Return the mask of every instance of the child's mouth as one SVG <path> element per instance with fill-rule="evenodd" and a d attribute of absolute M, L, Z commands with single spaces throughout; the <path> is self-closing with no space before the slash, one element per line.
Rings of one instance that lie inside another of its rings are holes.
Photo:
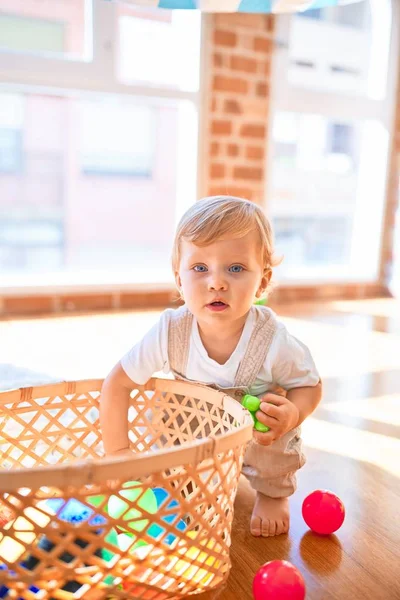
<path fill-rule="evenodd" d="M 215 301 L 217 302 L 213 302 L 207 305 L 208 308 L 213 311 L 221 311 L 227 308 L 229 306 L 223 302 L 219 301 Z"/>

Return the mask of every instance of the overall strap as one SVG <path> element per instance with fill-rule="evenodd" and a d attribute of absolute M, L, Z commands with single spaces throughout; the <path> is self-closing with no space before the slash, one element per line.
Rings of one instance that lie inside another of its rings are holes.
<path fill-rule="evenodd" d="M 258 374 L 265 361 L 277 328 L 277 322 L 274 314 L 272 310 L 266 307 L 260 306 L 257 312 L 257 319 L 245 353 L 237 371 L 234 383 L 235 387 L 242 387 L 251 388 L 255 382 Z"/>
<path fill-rule="evenodd" d="M 173 372 L 184 377 L 186 374 L 190 343 L 190 339 L 193 317 L 185 305 L 174 311 L 170 319 L 168 335 L 168 355 L 170 367 Z"/>

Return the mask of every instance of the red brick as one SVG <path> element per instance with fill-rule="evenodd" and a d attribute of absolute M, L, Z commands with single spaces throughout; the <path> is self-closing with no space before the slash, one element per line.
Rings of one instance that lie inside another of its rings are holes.
<path fill-rule="evenodd" d="M 213 61 L 214 67 L 222 67 L 223 65 L 223 58 L 222 54 L 218 53 L 214 53 L 213 57 Z"/>
<path fill-rule="evenodd" d="M 249 73 L 255 73 L 257 70 L 257 61 L 253 59 L 240 56 L 231 56 L 230 65 L 233 70 L 241 71 Z"/>
<path fill-rule="evenodd" d="M 223 195 L 227 195 L 229 193 L 226 187 L 226 183 L 217 184 L 213 183 L 213 186 L 210 186 L 208 190 L 208 195 L 213 196 Z"/>
<path fill-rule="evenodd" d="M 210 167 L 210 178 L 213 179 L 223 178 L 225 175 L 225 166 L 222 164 L 211 164 Z"/>
<path fill-rule="evenodd" d="M 213 89 L 216 91 L 225 91 L 238 93 L 242 94 L 246 94 L 248 91 L 248 84 L 245 80 L 237 78 L 223 76 L 221 75 L 215 75 L 213 82 Z"/>
<path fill-rule="evenodd" d="M 271 67 L 271 63 L 268 59 L 268 61 L 263 61 L 258 63 L 259 65 L 259 72 L 263 75 L 270 76 Z"/>
<path fill-rule="evenodd" d="M 274 15 L 266 15 L 265 18 L 265 30 L 272 34 L 273 30 L 274 32 L 276 19 Z"/>
<path fill-rule="evenodd" d="M 143 292 L 128 292 L 120 294 L 120 302 L 119 304 L 121 309 L 137 309 L 163 307 L 176 305 L 176 296 L 175 292 L 168 291 L 164 290 L 165 291 Z"/>
<path fill-rule="evenodd" d="M 243 124 L 240 130 L 240 134 L 244 137 L 265 138 L 266 133 L 266 129 L 265 125 L 257 124 Z"/>
<path fill-rule="evenodd" d="M 255 51 L 259 52 L 270 53 L 272 50 L 272 40 L 268 38 L 257 37 L 254 39 L 254 43 L 253 47 Z"/>
<path fill-rule="evenodd" d="M 249 28 L 259 30 L 265 29 L 265 24 L 263 23 L 262 16 L 258 14 L 244 13 L 216 13 L 214 16 L 214 22 L 217 27 L 226 29 L 230 29 L 236 27 L 245 28 Z"/>
<path fill-rule="evenodd" d="M 219 153 L 219 144 L 216 142 L 212 142 L 210 146 L 210 156 L 217 156 Z"/>
<path fill-rule="evenodd" d="M 239 152 L 239 146 L 236 144 L 228 144 L 227 149 L 227 154 L 232 157 L 234 156 L 238 156 Z"/>
<path fill-rule="evenodd" d="M 236 100 L 226 100 L 224 104 L 224 110 L 226 113 L 235 114 L 241 114 L 243 111 L 240 103 Z"/>
<path fill-rule="evenodd" d="M 72 294 L 64 295 L 59 298 L 59 302 L 60 310 L 65 311 L 77 311 L 98 310 L 113 309 L 113 299 L 112 294 L 99 294 L 95 293 L 93 294 Z"/>
<path fill-rule="evenodd" d="M 218 121 L 214 120 L 211 124 L 211 133 L 215 135 L 230 135 L 232 132 L 232 123 L 229 121 Z"/>
<path fill-rule="evenodd" d="M 254 194 L 253 189 L 252 191 L 250 188 L 246 188 L 231 186 L 228 188 L 228 192 L 230 195 L 240 197 L 249 200 L 251 200 Z"/>
<path fill-rule="evenodd" d="M 29 314 L 52 313 L 54 310 L 54 300 L 53 296 L 48 295 L 46 296 L 28 296 L 16 297 L 12 296 L 3 298 L 3 313 L 13 315 L 20 314 Z"/>
<path fill-rule="evenodd" d="M 249 188 L 245 188 L 233 185 L 232 186 L 228 186 L 225 184 L 216 185 L 214 184 L 208 188 L 208 194 L 212 196 L 217 195 L 230 195 L 239 197 L 250 200 L 254 194 L 253 190 Z"/>
<path fill-rule="evenodd" d="M 234 167 L 233 174 L 236 179 L 258 180 L 262 180 L 263 176 L 263 169 L 255 167 L 242 167 L 238 166 Z"/>
<path fill-rule="evenodd" d="M 237 38 L 236 33 L 229 31 L 225 31 L 216 29 L 214 33 L 214 44 L 217 46 L 236 47 Z"/>
<path fill-rule="evenodd" d="M 253 160 L 263 160 L 264 158 L 264 148 L 262 147 L 258 147 L 250 146 L 246 148 L 246 158 Z"/>
<path fill-rule="evenodd" d="M 256 86 L 256 92 L 257 96 L 263 97 L 267 97 L 269 88 L 268 89 L 268 84 L 267 84 L 263 82 L 259 82 Z"/>

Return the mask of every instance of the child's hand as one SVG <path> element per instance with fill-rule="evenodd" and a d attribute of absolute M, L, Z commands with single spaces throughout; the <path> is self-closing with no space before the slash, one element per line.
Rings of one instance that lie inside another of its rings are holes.
<path fill-rule="evenodd" d="M 256 441 L 262 445 L 269 445 L 297 426 L 299 419 L 299 410 L 294 404 L 285 397 L 276 394 L 268 393 L 262 399 L 260 409 L 256 414 L 257 419 L 262 423 L 270 428 L 269 432 L 263 433 L 254 430 L 254 437 Z"/>
<path fill-rule="evenodd" d="M 116 451 L 115 451 L 106 455 L 106 458 L 130 458 L 134 455 L 133 454 L 132 450 L 131 450 L 127 448 Z"/>

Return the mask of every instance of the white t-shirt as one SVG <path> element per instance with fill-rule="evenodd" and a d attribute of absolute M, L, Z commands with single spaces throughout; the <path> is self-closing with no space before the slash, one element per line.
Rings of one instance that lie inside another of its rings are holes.
<path fill-rule="evenodd" d="M 278 321 L 277 329 L 263 365 L 250 392 L 254 395 L 264 394 L 276 384 L 287 390 L 292 388 L 317 385 L 320 378 L 309 350 L 305 345 L 289 333 L 283 323 Z M 250 310 L 240 339 L 235 350 L 225 364 L 220 364 L 209 357 L 200 337 L 196 318 L 193 317 L 186 377 L 191 380 L 217 385 L 223 388 L 234 387 L 235 376 L 246 349 L 260 308 L 254 304 Z M 156 372 L 170 373 L 168 357 L 168 331 L 170 318 L 175 309 L 167 309 L 161 315 L 159 320 L 147 333 L 121 360 L 122 367 L 132 381 L 142 385 Z"/>

